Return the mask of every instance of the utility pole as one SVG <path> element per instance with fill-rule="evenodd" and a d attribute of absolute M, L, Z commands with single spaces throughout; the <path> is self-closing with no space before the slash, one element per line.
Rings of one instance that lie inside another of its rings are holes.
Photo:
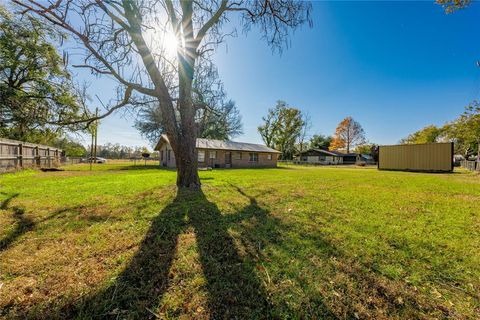
<path fill-rule="evenodd" d="M 90 171 L 92 171 L 92 165 L 96 158 L 97 148 L 97 136 L 98 124 L 98 120 L 95 120 L 94 125 L 92 132 L 91 140 L 90 157 Z M 96 108 L 95 117 L 98 117 L 98 107 Z"/>
<path fill-rule="evenodd" d="M 92 171 L 93 154 L 94 142 L 94 133 L 92 129 L 91 135 L 91 139 L 90 154 L 89 162 L 90 164 L 90 171 Z"/>
<path fill-rule="evenodd" d="M 97 155 L 97 139 L 98 127 L 98 123 L 99 125 L 98 118 L 95 122 L 95 129 L 94 134 L 95 132 L 94 150 L 94 159 L 96 159 Z M 95 116 L 98 117 L 98 108 L 97 106 Z"/>

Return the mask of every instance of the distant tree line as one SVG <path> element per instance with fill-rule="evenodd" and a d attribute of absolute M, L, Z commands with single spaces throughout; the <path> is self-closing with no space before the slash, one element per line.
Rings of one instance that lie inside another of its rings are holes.
<path fill-rule="evenodd" d="M 114 144 L 110 143 L 105 144 L 97 146 L 97 156 L 99 157 L 111 159 L 124 159 L 137 158 L 141 158 L 143 154 L 150 154 L 151 157 L 155 157 L 158 156 L 156 152 L 152 152 L 146 147 L 135 146 L 133 147 L 121 145 L 117 143 Z"/>

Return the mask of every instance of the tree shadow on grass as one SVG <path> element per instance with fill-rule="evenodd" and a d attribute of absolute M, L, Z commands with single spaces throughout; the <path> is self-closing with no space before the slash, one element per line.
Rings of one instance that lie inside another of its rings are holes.
<path fill-rule="evenodd" d="M 11 231 L 4 237 L 0 241 L 0 252 L 5 250 L 9 248 L 18 238 L 33 228 L 34 222 L 29 218 L 23 216 L 24 211 L 20 208 L 14 208 L 13 216 L 16 221 L 16 227 Z"/>
<path fill-rule="evenodd" d="M 202 193 L 198 200 L 197 211 L 190 214 L 189 219 L 195 231 L 198 247 L 209 294 L 209 307 L 211 314 L 211 318 L 219 319 L 248 318 L 262 318 L 271 313 L 271 306 L 268 300 L 266 291 L 262 282 L 256 274 L 254 261 L 245 260 L 240 254 L 232 236 L 228 233 L 229 223 L 214 203 L 208 201 Z M 257 207 L 257 212 L 265 215 L 265 210 Z M 240 211 L 237 215 L 241 215 Z"/>
<path fill-rule="evenodd" d="M 0 210 L 7 210 L 11 201 L 15 198 L 19 196 L 19 193 L 9 194 L 4 192 L 0 192 L 0 194 L 7 195 L 7 197 L 3 200 L 1 201 L 0 206 Z"/>
<path fill-rule="evenodd" d="M 240 234 L 239 238 L 243 246 L 250 256 L 256 257 L 261 262 L 260 269 L 266 276 L 266 281 L 273 281 L 268 274 L 268 266 L 269 256 L 265 254 L 263 249 L 269 247 L 281 248 L 290 252 L 292 257 L 295 257 L 295 251 L 289 246 L 288 241 L 282 236 L 290 231 L 291 226 L 287 225 L 278 218 L 273 216 L 258 203 L 257 198 L 245 192 L 245 190 L 230 183 L 231 187 L 236 190 L 239 195 L 248 199 L 250 203 L 236 214 L 231 217 L 229 222 Z M 330 308 L 325 303 L 323 296 L 319 295 L 311 295 L 303 300 L 301 309 L 302 315 L 299 314 L 299 310 L 292 307 L 288 304 L 283 303 L 275 306 L 275 310 L 271 313 L 271 317 L 278 318 L 292 317 L 294 315 L 299 318 L 332 319 L 338 319 Z M 330 244 L 323 243 L 319 243 L 319 245 L 325 246 L 332 250 Z M 261 194 L 264 196 L 269 192 Z M 242 221 L 247 223 L 238 223 Z"/>
<path fill-rule="evenodd" d="M 15 227 L 3 237 L 0 241 L 0 252 L 5 250 L 21 236 L 33 228 L 34 224 L 30 218 L 24 216 L 24 209 L 16 206 L 10 208 L 9 206 L 11 201 L 15 198 L 19 196 L 19 193 L 15 193 L 10 195 L 4 200 L 0 204 L 0 210 L 12 210 L 12 215 L 15 221 Z"/>
<path fill-rule="evenodd" d="M 185 202 L 177 198 L 173 202 L 163 209 L 161 213 L 155 218 L 138 250 L 125 270 L 118 275 L 114 283 L 105 290 L 100 292 L 77 305 L 64 306 L 65 316 L 71 318 L 132 318 L 145 319 L 154 317 L 153 310 L 168 287 L 169 279 L 169 270 L 173 260 L 178 240 L 178 236 L 186 227 L 186 214 L 188 209 Z"/>
<path fill-rule="evenodd" d="M 189 227 L 193 227 L 196 238 L 202 268 L 206 281 L 205 287 L 208 292 L 207 307 L 209 318 L 216 319 L 228 319 L 263 318 L 267 317 L 271 309 L 264 286 L 255 271 L 255 266 L 242 258 L 238 251 L 234 239 L 228 232 L 228 227 L 231 221 L 227 221 L 216 205 L 208 200 L 203 193 L 179 192 L 176 197 L 154 220 L 138 250 L 127 267 L 108 288 L 95 294 L 74 305 L 65 306 L 62 315 L 66 317 L 87 318 L 114 318 L 145 319 L 159 317 L 156 313 L 163 296 L 169 288 L 169 273 L 176 253 L 179 235 Z"/>
<path fill-rule="evenodd" d="M 43 218 L 35 220 L 25 215 L 25 209 L 18 206 L 10 206 L 10 202 L 20 194 L 17 193 L 10 195 L 0 203 L 0 209 L 3 210 L 10 211 L 14 220 L 15 227 L 2 238 L 0 240 L 0 252 L 7 250 L 24 234 L 42 227 L 42 223 L 55 219 L 70 218 L 73 216 L 79 216 L 86 221 L 88 225 L 106 221 L 110 219 L 114 220 L 116 219 L 109 216 L 105 216 L 92 214 L 82 216 L 83 211 L 88 208 L 84 206 L 67 207 L 58 209 Z"/>

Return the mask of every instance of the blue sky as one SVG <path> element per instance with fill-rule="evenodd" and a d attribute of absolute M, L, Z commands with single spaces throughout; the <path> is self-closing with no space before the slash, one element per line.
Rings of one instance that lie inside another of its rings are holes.
<path fill-rule="evenodd" d="M 233 140 L 261 143 L 261 139 L 256 129 L 261 123 L 261 117 L 280 99 L 308 113 L 313 121 L 312 133 L 333 134 L 336 126 L 344 117 L 351 116 L 362 124 L 369 141 L 381 144 L 395 143 L 410 133 L 429 124 L 441 124 L 456 117 L 470 101 L 480 98 L 480 68 L 475 65 L 480 58 L 480 4 L 476 3 L 465 9 L 446 16 L 441 7 L 431 2 L 359 2 L 314 2 L 313 28 L 303 27 L 292 34 L 290 47 L 281 55 L 273 54 L 256 30 L 228 39 L 225 45 L 216 50 L 215 60 L 229 96 L 235 100 L 243 118 L 244 134 Z M 99 132 L 99 144 L 108 142 L 142 146 L 150 144 L 132 127 L 133 115 L 120 113 L 102 122 Z M 93 91 L 101 92 L 103 96 L 112 90 L 107 82 L 96 81 L 92 87 Z"/>

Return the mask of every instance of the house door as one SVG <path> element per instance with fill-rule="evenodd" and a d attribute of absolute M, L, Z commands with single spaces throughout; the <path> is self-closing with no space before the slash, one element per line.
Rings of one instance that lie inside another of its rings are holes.
<path fill-rule="evenodd" d="M 232 153 L 230 152 L 226 152 L 225 155 L 225 167 L 227 167 L 227 168 L 231 167 Z"/>

